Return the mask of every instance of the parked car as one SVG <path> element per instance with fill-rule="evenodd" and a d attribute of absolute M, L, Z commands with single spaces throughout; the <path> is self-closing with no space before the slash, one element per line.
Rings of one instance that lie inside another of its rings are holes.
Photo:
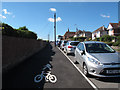
<path fill-rule="evenodd" d="M 76 47 L 79 43 L 79 41 L 68 41 L 64 47 L 64 51 L 66 54 L 70 54 L 70 53 L 74 54 Z"/>
<path fill-rule="evenodd" d="M 60 49 L 62 49 L 63 51 L 65 44 L 68 42 L 66 40 L 62 40 L 60 47 Z"/>
<path fill-rule="evenodd" d="M 57 45 L 59 48 L 61 44 L 61 41 L 59 41 Z"/>
<path fill-rule="evenodd" d="M 118 56 L 118 52 L 117 52 L 114 50 L 108 45 L 102 42 L 90 41 L 85 41 L 87 42 L 82 42 L 77 45 L 75 52 L 76 61 L 79 62 L 79 63 L 83 69 L 83 73 L 87 76 L 90 74 L 95 76 L 102 77 L 120 77 L 120 56 Z"/>

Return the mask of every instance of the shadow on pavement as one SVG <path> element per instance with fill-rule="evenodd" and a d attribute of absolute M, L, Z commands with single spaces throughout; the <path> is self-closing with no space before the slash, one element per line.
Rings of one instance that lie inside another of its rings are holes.
<path fill-rule="evenodd" d="M 120 83 L 120 77 L 105 77 L 107 78 L 103 77 L 105 78 L 95 78 L 98 80 L 104 82 L 108 82 L 111 83 L 109 82 L 114 83 L 112 82 L 116 83 Z"/>
<path fill-rule="evenodd" d="M 17 66 L 10 70 L 6 73 L 3 74 L 2 79 L 2 88 L 3 90 L 6 89 L 11 88 L 9 89 L 14 88 L 43 88 L 44 86 L 45 81 L 44 79 L 40 82 L 38 83 L 34 82 L 34 77 L 39 74 L 41 74 L 42 68 L 45 66 L 43 65 L 49 64 L 50 64 L 50 63 L 52 60 L 52 56 L 56 55 L 55 54 L 55 53 L 52 49 L 52 47 L 49 43 L 46 47 L 34 55 L 27 59 L 23 62 L 21 63 Z"/>

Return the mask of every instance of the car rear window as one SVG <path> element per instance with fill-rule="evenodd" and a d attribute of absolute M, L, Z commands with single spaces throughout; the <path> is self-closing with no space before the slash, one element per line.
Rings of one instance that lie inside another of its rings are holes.
<path fill-rule="evenodd" d="M 76 46 L 80 43 L 78 42 L 71 42 L 70 45 L 75 46 Z"/>

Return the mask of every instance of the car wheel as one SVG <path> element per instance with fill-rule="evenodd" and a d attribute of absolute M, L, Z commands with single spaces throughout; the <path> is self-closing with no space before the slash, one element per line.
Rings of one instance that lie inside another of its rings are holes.
<path fill-rule="evenodd" d="M 64 49 L 64 54 L 65 52 L 65 47 Z"/>
<path fill-rule="evenodd" d="M 89 76 L 88 69 L 86 64 L 84 64 L 83 67 L 83 72 L 85 76 Z"/>
<path fill-rule="evenodd" d="M 67 56 L 68 54 L 66 49 L 66 52 L 65 52 Z"/>

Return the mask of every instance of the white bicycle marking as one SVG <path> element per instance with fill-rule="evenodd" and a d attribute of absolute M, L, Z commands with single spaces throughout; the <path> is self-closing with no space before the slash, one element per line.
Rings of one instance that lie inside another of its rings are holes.
<path fill-rule="evenodd" d="M 56 76 L 51 74 L 51 71 L 49 71 L 45 72 L 46 68 L 47 69 L 51 70 L 51 66 L 52 65 L 49 64 L 45 65 L 45 66 L 42 71 L 42 73 L 35 76 L 34 78 L 34 82 L 39 83 L 41 80 L 42 82 L 42 80 L 44 77 L 46 82 L 56 83 L 57 79 Z"/>

